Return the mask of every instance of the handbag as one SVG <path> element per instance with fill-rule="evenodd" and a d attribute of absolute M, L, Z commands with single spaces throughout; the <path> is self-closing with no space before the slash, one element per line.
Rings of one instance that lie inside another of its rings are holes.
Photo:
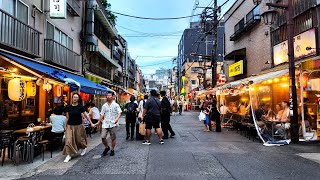
<path fill-rule="evenodd" d="M 201 111 L 198 117 L 199 119 L 199 121 L 204 121 L 206 118 L 206 116 L 204 112 L 202 111 Z"/>
<path fill-rule="evenodd" d="M 145 123 L 140 123 L 139 126 L 139 134 L 144 135 L 146 134 L 145 125 Z"/>

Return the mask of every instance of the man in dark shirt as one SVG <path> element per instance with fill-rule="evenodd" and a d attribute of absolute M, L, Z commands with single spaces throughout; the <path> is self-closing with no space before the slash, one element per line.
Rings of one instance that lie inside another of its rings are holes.
<path fill-rule="evenodd" d="M 161 118 L 161 126 L 163 133 L 164 134 L 163 139 L 168 139 L 168 131 L 170 131 L 170 136 L 172 139 L 175 135 L 174 131 L 173 131 L 171 126 L 170 123 L 170 114 L 172 113 L 171 106 L 170 102 L 166 96 L 166 92 L 165 91 L 161 91 L 160 94 L 162 98 L 161 105 L 162 109 Z"/>
<path fill-rule="evenodd" d="M 151 129 L 154 128 L 160 140 L 159 144 L 164 144 L 164 142 L 162 138 L 162 132 L 160 128 L 161 114 L 161 103 L 159 99 L 157 98 L 158 94 L 155 90 L 151 90 L 150 95 L 151 93 L 151 96 L 147 101 L 145 104 L 144 111 L 143 109 L 142 122 L 143 120 L 146 124 L 146 140 L 142 143 L 148 145 L 152 144 L 150 143 Z"/>

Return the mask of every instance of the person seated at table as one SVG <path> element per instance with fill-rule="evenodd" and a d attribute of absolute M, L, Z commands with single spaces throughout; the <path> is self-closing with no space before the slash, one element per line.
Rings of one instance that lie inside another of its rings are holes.
<path fill-rule="evenodd" d="M 239 115 L 244 116 L 247 114 L 247 108 L 245 104 L 245 102 L 242 102 L 239 106 Z"/>
<path fill-rule="evenodd" d="M 51 143 L 55 138 L 60 137 L 62 138 L 64 134 L 66 122 L 66 116 L 62 115 L 63 113 L 63 107 L 61 106 L 59 106 L 55 108 L 52 115 L 51 114 L 50 118 L 49 118 L 52 125 L 51 135 L 50 139 Z"/>
<path fill-rule="evenodd" d="M 283 112 L 281 104 L 279 103 L 280 104 L 276 104 L 275 111 L 276 109 L 276 120 L 280 121 L 279 120 L 281 119 Z"/>
<path fill-rule="evenodd" d="M 259 105 L 258 109 L 255 110 L 254 113 L 255 111 L 255 116 L 257 121 L 261 121 L 264 120 L 265 112 L 264 107 L 265 109 L 265 104 L 263 103 Z"/>
<path fill-rule="evenodd" d="M 288 101 L 283 101 L 281 104 L 283 108 L 283 112 L 280 118 L 280 120 L 281 124 L 278 124 L 274 127 L 276 127 L 276 131 L 275 134 L 278 134 L 283 135 L 284 138 L 287 138 L 287 130 L 290 129 L 290 109 L 289 107 L 290 105 Z"/>

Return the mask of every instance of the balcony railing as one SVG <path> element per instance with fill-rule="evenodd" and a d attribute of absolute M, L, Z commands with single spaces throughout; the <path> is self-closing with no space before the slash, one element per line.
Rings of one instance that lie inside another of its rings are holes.
<path fill-rule="evenodd" d="M 80 55 L 71 50 L 59 43 L 51 39 L 45 39 L 44 41 L 45 51 L 44 58 L 46 62 L 54 63 L 54 64 L 66 67 L 73 70 L 80 71 L 82 66 L 81 67 L 81 62 Z"/>
<path fill-rule="evenodd" d="M 111 80 L 111 73 L 110 69 L 106 68 L 104 68 L 98 67 L 100 66 L 92 63 L 90 63 L 89 67 L 89 71 L 93 73 L 109 80 Z"/>
<path fill-rule="evenodd" d="M 80 5 L 74 0 L 67 0 L 68 10 L 70 13 L 71 14 L 74 16 L 80 16 Z"/>
<path fill-rule="evenodd" d="M 121 84 L 121 80 L 119 76 L 115 75 L 114 74 L 113 81 L 113 82 L 119 85 Z"/>
<path fill-rule="evenodd" d="M 13 49 L 13 52 L 15 49 L 23 52 L 32 57 L 39 57 L 40 32 L 28 25 L 22 22 L 16 18 L 7 13 L 0 9 L 0 43 L 5 45 Z"/>
<path fill-rule="evenodd" d="M 119 52 L 115 50 L 113 52 L 113 57 L 117 60 L 121 60 L 121 56 Z"/>

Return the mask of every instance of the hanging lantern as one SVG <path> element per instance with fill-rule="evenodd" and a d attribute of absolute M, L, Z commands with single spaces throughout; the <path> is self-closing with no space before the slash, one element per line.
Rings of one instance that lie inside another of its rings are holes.
<path fill-rule="evenodd" d="M 90 97 L 90 95 L 85 93 L 80 92 L 80 97 L 81 97 L 83 101 L 89 101 Z"/>
<path fill-rule="evenodd" d="M 52 85 L 48 83 L 44 84 L 42 88 L 44 89 L 42 90 L 49 91 L 52 89 Z"/>
<path fill-rule="evenodd" d="M 69 86 L 64 86 L 63 89 L 64 92 L 69 92 L 70 90 Z"/>
<path fill-rule="evenodd" d="M 30 97 L 34 97 L 36 94 L 36 83 L 31 81 L 32 82 L 27 82 L 27 96 Z"/>
<path fill-rule="evenodd" d="M 11 100 L 16 101 L 22 101 L 26 96 L 26 85 L 25 81 L 22 80 L 18 78 L 14 78 L 8 82 L 8 96 Z"/>
<path fill-rule="evenodd" d="M 42 86 L 44 84 L 44 80 L 42 79 L 38 79 L 36 82 L 36 83 L 38 86 Z"/>
<path fill-rule="evenodd" d="M 62 87 L 58 85 L 54 86 L 54 96 L 57 97 L 61 97 L 62 95 Z"/>

